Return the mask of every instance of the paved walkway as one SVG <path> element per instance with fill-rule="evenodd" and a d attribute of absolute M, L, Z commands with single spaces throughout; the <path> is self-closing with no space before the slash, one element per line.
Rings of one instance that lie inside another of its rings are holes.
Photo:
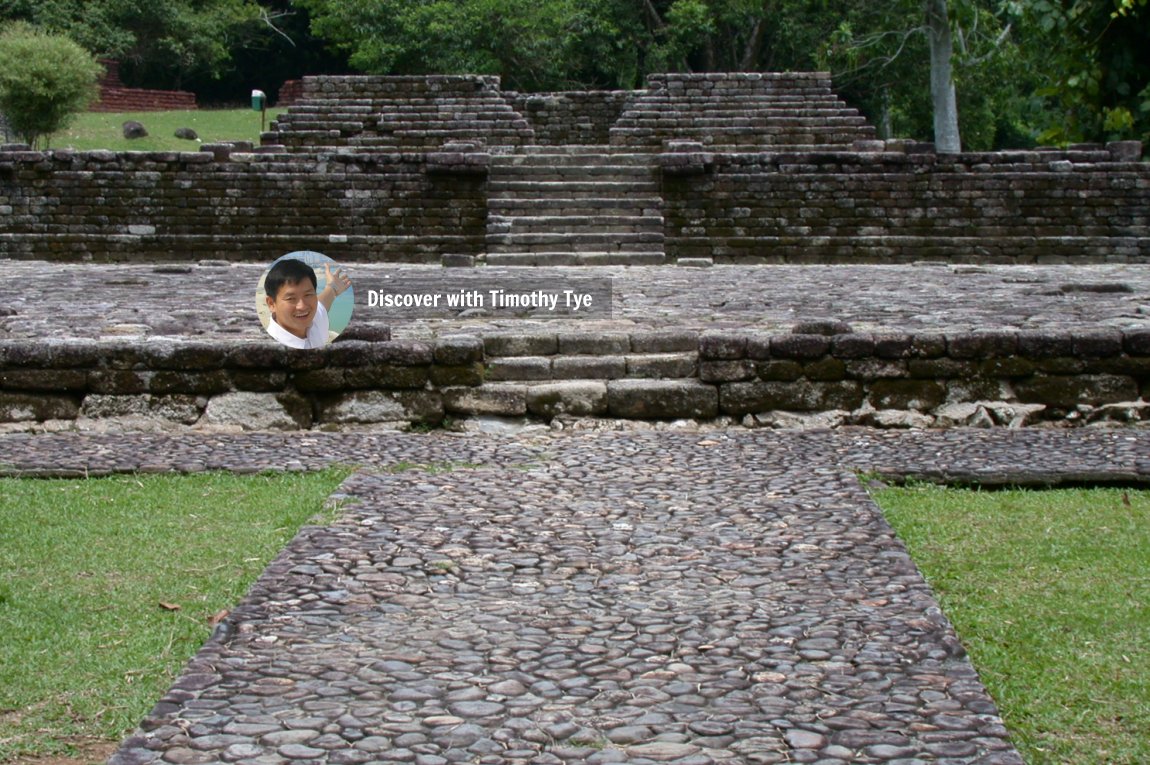
<path fill-rule="evenodd" d="M 957 332 L 984 329 L 1134 328 L 1150 326 L 1150 265 L 949 266 L 938 263 L 914 265 L 717 266 L 707 269 L 677 267 L 529 268 L 444 269 L 437 266 L 344 264 L 356 285 L 352 327 L 389 326 L 396 339 L 414 339 L 459 332 L 483 334 L 545 328 L 553 330 L 638 330 L 669 327 L 693 330 L 753 326 L 772 331 L 789 331 L 798 321 L 834 319 L 850 322 L 856 331 Z M 15 287 L 0 308 L 0 338 L 134 337 L 173 336 L 267 340 L 256 316 L 255 289 L 266 264 L 85 265 L 4 261 L 4 279 Z M 466 317 L 388 319 L 367 304 L 367 293 L 404 281 L 443 284 L 445 279 L 466 286 L 470 280 L 493 281 L 511 291 L 528 279 L 555 288 L 578 278 L 610 283 L 613 293 L 611 317 L 538 320 L 472 312 Z"/>
<path fill-rule="evenodd" d="M 924 581 L 853 474 L 854 469 L 1002 483 L 1055 479 L 1150 481 L 1150 433 L 1127 431 L 958 431 L 893 433 L 850 429 L 832 432 L 599 433 L 498 438 L 442 434 L 290 434 L 143 436 L 53 435 L 0 437 L 0 470 L 24 474 L 207 469 L 311 469 L 338 459 L 365 466 L 336 492 L 347 512 L 332 526 L 305 528 L 274 562 L 111 763 L 244 763 L 658 763 L 1020 763 L 1000 719 Z M 433 466 L 434 470 L 389 471 L 401 462 Z"/>

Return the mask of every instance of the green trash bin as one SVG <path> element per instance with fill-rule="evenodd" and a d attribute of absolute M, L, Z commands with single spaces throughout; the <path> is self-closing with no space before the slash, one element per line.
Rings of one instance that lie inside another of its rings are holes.
<path fill-rule="evenodd" d="M 266 104 L 266 96 L 264 92 L 260 90 L 252 90 L 251 95 L 251 99 L 252 109 L 255 111 L 264 111 Z"/>

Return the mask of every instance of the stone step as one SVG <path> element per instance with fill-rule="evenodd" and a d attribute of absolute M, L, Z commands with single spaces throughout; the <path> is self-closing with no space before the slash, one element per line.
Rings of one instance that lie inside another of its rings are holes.
<path fill-rule="evenodd" d="M 637 214 L 644 216 L 659 216 L 663 208 L 663 201 L 661 197 L 649 196 L 628 196 L 603 198 L 589 197 L 579 199 L 565 198 L 490 198 L 487 205 L 489 215 L 508 217 L 549 215 L 556 216 L 590 216 L 609 217 L 613 215 L 629 216 Z"/>
<path fill-rule="evenodd" d="M 618 251 L 642 251 L 663 250 L 664 233 L 660 230 L 628 233 L 561 232 L 489 234 L 484 238 L 489 252 L 530 252 L 568 250 L 576 252 L 595 251 L 611 252 Z"/>
<path fill-rule="evenodd" d="M 657 192 L 660 184 L 656 181 L 571 181 L 565 182 L 527 181 L 488 179 L 488 192 L 503 198 L 510 198 L 517 194 L 561 194 L 588 195 L 599 197 L 614 195 L 627 195 L 639 192 Z"/>
<path fill-rule="evenodd" d="M 486 228 L 487 236 L 506 234 L 545 234 L 582 235 L 586 233 L 609 234 L 654 233 L 663 231 L 663 218 L 659 216 L 626 215 L 610 216 L 511 216 L 489 215 Z"/>
<path fill-rule="evenodd" d="M 561 149 L 562 147 L 523 146 L 521 153 L 498 155 L 492 157 L 491 168 L 499 168 L 501 172 L 506 168 L 519 167 L 591 167 L 608 166 L 616 168 L 654 168 L 654 160 L 649 152 L 634 152 L 626 153 L 610 151 L 610 145 L 595 148 L 599 151 L 586 151 L 586 147 L 573 147 L 581 150 L 568 152 L 546 151 L 550 149 Z"/>
<path fill-rule="evenodd" d="M 823 127 L 830 128 L 868 124 L 865 118 L 859 115 L 795 116 L 780 115 L 768 112 L 735 111 L 728 115 L 714 114 L 708 111 L 705 116 L 662 113 L 652 113 L 646 116 L 626 116 L 619 119 L 611 128 L 624 127 L 645 127 L 684 126 L 697 129 L 737 125 L 762 125 L 786 127 Z"/>
<path fill-rule="evenodd" d="M 589 251 L 577 252 L 556 250 L 548 251 L 516 253 L 488 252 L 484 259 L 489 266 L 620 266 L 663 265 L 667 259 L 662 251 L 634 252 L 625 252 Z"/>
<path fill-rule="evenodd" d="M 492 162 L 491 176 L 502 181 L 535 179 L 560 181 L 575 180 L 617 180 L 621 181 L 640 180 L 658 180 L 658 171 L 648 155 L 648 165 L 589 165 L 567 164 L 560 165 L 540 164 L 508 165 Z"/>

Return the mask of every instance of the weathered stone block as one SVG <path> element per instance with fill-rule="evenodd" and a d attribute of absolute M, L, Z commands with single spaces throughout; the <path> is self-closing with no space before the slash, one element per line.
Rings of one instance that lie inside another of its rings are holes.
<path fill-rule="evenodd" d="M 1018 343 L 1017 334 L 1012 332 L 979 332 L 950 335 L 946 336 L 947 354 L 953 359 L 981 359 L 1014 355 L 1017 351 Z"/>
<path fill-rule="evenodd" d="M 737 360 L 715 361 L 703 361 L 699 363 L 698 370 L 700 380 L 707 383 L 716 383 L 740 381 L 752 379 L 756 376 L 755 363 L 747 358 Z"/>
<path fill-rule="evenodd" d="M 442 366 L 438 365 L 431 367 L 429 376 L 433 385 L 437 387 L 460 386 L 478 386 L 483 382 L 486 370 L 483 364 L 477 361 L 469 364 L 454 366 Z"/>
<path fill-rule="evenodd" d="M 620 417 L 642 419 L 711 419 L 718 414 L 718 388 L 695 381 L 637 380 L 618 380 L 608 383 L 609 414 Z"/>
<path fill-rule="evenodd" d="M 557 338 L 559 354 L 570 355 L 579 355 L 583 354 L 598 355 L 625 354 L 631 350 L 631 340 L 629 335 L 618 333 L 601 333 L 590 332 L 575 334 L 559 334 Z"/>
<path fill-rule="evenodd" d="M 342 371 L 343 387 L 354 389 L 373 388 L 398 389 L 422 389 L 430 379 L 430 366 L 407 366 L 392 364 L 383 364 L 362 367 L 350 368 Z M 324 390 L 338 390 L 340 387 L 330 388 Z"/>
<path fill-rule="evenodd" d="M 889 334 L 877 334 L 873 336 L 875 345 L 874 352 L 877 357 L 887 359 L 896 359 L 907 358 L 913 355 L 913 338 L 908 334 L 901 334 L 891 333 Z"/>
<path fill-rule="evenodd" d="M 301 391 L 307 392 L 334 391 L 341 390 L 348 386 L 345 376 L 346 369 L 338 367 L 328 367 L 323 369 L 309 370 L 292 373 L 289 378 L 294 387 Z"/>
<path fill-rule="evenodd" d="M 527 413 L 527 389 L 526 385 L 504 384 L 486 384 L 479 387 L 450 387 L 443 390 L 444 410 L 449 413 L 471 415 L 520 416 Z"/>
<path fill-rule="evenodd" d="M 927 411 L 940 405 L 946 400 L 946 388 L 942 383 L 931 380 L 908 380 L 876 380 L 868 386 L 867 399 L 875 409 L 890 409 Z"/>
<path fill-rule="evenodd" d="M 226 364 L 229 349 L 214 343 L 199 342 L 151 341 L 141 346 L 143 361 L 149 368 L 159 370 L 165 369 L 182 371 L 219 369 Z"/>
<path fill-rule="evenodd" d="M 544 417 L 553 417 L 561 415 L 586 416 L 604 415 L 609 407 L 607 383 L 595 381 L 569 381 L 529 386 L 526 393 L 526 409 L 532 414 Z"/>
<path fill-rule="evenodd" d="M 830 338 L 824 335 L 802 334 L 774 336 L 771 340 L 771 354 L 773 358 L 803 360 L 812 360 L 826 356 L 830 349 Z"/>
<path fill-rule="evenodd" d="M 6 371 L 0 371 L 0 388 L 16 390 L 59 391 L 84 391 L 87 387 L 87 373 L 81 370 L 71 369 L 55 369 L 51 370 L 39 369 L 11 369 Z"/>
<path fill-rule="evenodd" d="M 1081 375 L 1072 377 L 1052 376 L 1036 376 L 1028 380 L 1015 382 L 1014 387 L 1017 398 L 1024 403 L 1036 403 L 1069 408 L 1079 404 L 1096 405 L 1136 400 L 1140 394 L 1136 383 L 1131 377 L 1111 375 Z"/>
<path fill-rule="evenodd" d="M 318 406 L 318 422 L 326 424 L 364 424 L 405 421 L 437 424 L 442 421 L 444 412 L 442 397 L 438 392 L 422 391 L 355 391 L 321 399 Z"/>
<path fill-rule="evenodd" d="M 483 361 L 484 353 L 484 344 L 482 338 L 475 336 L 458 335 L 440 337 L 434 345 L 434 359 L 436 364 L 446 366 L 463 366 Z"/>
<path fill-rule="evenodd" d="M 75 419 L 79 413 L 79 401 L 74 397 L 52 394 L 33 394 L 0 391 L 0 422 L 12 422 L 41 421 L 59 419 L 66 420 Z"/>
<path fill-rule="evenodd" d="M 115 395 L 91 394 L 83 399 L 79 416 L 96 419 L 115 417 L 137 417 L 158 419 L 190 425 L 196 422 L 204 411 L 206 400 L 200 397 L 188 395 L 131 395 L 127 396 Z"/>
<path fill-rule="evenodd" d="M 793 411 L 818 411 L 836 409 L 853 410 L 861 405 L 863 398 L 862 384 L 852 381 L 828 382 L 816 382 L 800 381 L 792 382 L 762 381 L 729 383 L 720 387 L 720 405 L 723 413 L 735 415 L 752 414 L 776 410 Z"/>
<path fill-rule="evenodd" d="M 210 398 L 198 425 L 222 425 L 239 426 L 245 430 L 293 430 L 310 427 L 311 423 L 310 414 L 290 400 L 283 400 L 283 394 L 247 392 L 231 392 Z"/>
<path fill-rule="evenodd" d="M 1069 356 L 1064 357 L 1044 358 L 1032 361 L 1037 372 L 1049 375 L 1069 375 L 1080 374 L 1086 370 L 1087 364 L 1085 360 Z"/>
<path fill-rule="evenodd" d="M 1018 333 L 1018 350 L 1021 355 L 1032 359 L 1039 358 L 1067 357 L 1073 355 L 1073 340 L 1071 336 L 1065 333 L 1034 331 L 1025 331 Z"/>
<path fill-rule="evenodd" d="M 1123 334 L 1117 330 L 1104 330 L 1079 334 L 1075 334 L 1072 339 L 1073 354 L 1080 357 L 1091 358 L 1105 358 L 1121 355 L 1123 348 Z"/>
<path fill-rule="evenodd" d="M 832 356 L 842 359 L 864 359 L 870 357 L 875 351 L 875 340 L 870 334 L 854 333 L 856 334 L 841 334 L 832 338 L 830 352 Z"/>
<path fill-rule="evenodd" d="M 1133 356 L 1150 356 L 1150 330 L 1128 330 L 1124 332 L 1124 347 L 1127 353 Z"/>
<path fill-rule="evenodd" d="M 699 337 L 699 352 L 701 360 L 729 360 L 740 359 L 746 357 L 747 338 L 745 334 L 726 332 L 706 332 Z"/>
<path fill-rule="evenodd" d="M 160 370 L 153 373 L 149 385 L 149 391 L 156 394 L 178 393 L 211 395 L 231 391 L 231 379 L 224 369 L 215 369 L 186 373 L 167 370 Z"/>
<path fill-rule="evenodd" d="M 904 378 L 908 376 L 908 362 L 904 360 L 888 360 L 871 357 L 849 360 L 845 362 L 846 378 L 867 381 L 879 379 L 888 379 Z M 919 360 L 911 360 L 910 365 Z"/>
<path fill-rule="evenodd" d="M 602 380 L 611 379 L 618 379 L 626 376 L 626 361 L 624 356 L 557 356 L 552 361 L 552 378 L 557 380 L 586 379 Z"/>
<path fill-rule="evenodd" d="M 518 333 L 503 335 L 488 335 L 483 338 L 485 353 L 487 357 L 498 356 L 541 356 L 552 355 L 558 352 L 558 339 L 555 333 Z"/>
<path fill-rule="evenodd" d="M 695 377 L 698 368 L 697 353 L 646 353 L 629 355 L 625 357 L 626 365 L 626 373 L 628 377 L 658 379 Z"/>
<path fill-rule="evenodd" d="M 485 379 L 489 381 L 523 381 L 548 380 L 552 378 L 551 357 L 512 356 L 506 357 L 488 358 L 487 362 Z"/>
<path fill-rule="evenodd" d="M 841 360 L 828 357 L 807 363 L 803 368 L 803 376 L 810 380 L 821 381 L 843 380 L 846 376 L 846 364 Z"/>
<path fill-rule="evenodd" d="M 235 390 L 243 391 L 266 392 L 276 392 L 284 390 L 287 380 L 287 376 L 285 372 L 234 369 L 227 372 L 232 386 Z"/>
<path fill-rule="evenodd" d="M 631 345 L 630 350 L 635 353 L 646 354 L 681 353 L 687 352 L 697 354 L 699 343 L 698 333 L 688 330 L 662 330 L 652 332 L 634 333 L 630 335 Z"/>
<path fill-rule="evenodd" d="M 149 387 L 150 379 L 153 373 L 145 371 L 113 370 L 96 369 L 88 372 L 87 387 L 90 392 L 112 394 L 137 394 L 147 392 Z"/>
<path fill-rule="evenodd" d="M 1020 356 L 1013 356 L 1001 358 L 991 358 L 977 364 L 978 374 L 983 377 L 993 379 L 1012 379 L 1026 377 L 1034 373 L 1035 367 L 1033 361 Z"/>
<path fill-rule="evenodd" d="M 936 359 L 910 359 L 906 364 L 910 376 L 917 379 L 934 379 L 967 378 L 978 374 L 979 368 L 978 361 L 964 361 L 947 358 L 938 358 Z"/>
<path fill-rule="evenodd" d="M 791 360 L 771 360 L 769 361 L 758 361 L 755 365 L 759 378 L 765 381 L 791 381 L 798 380 L 803 375 L 803 366 L 800 362 Z"/>

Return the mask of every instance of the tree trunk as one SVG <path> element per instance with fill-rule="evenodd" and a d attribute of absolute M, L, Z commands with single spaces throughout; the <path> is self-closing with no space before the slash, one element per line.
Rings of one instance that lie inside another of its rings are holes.
<path fill-rule="evenodd" d="M 947 0 L 924 0 L 930 50 L 931 92 L 933 107 L 933 119 L 936 150 L 941 153 L 956 153 L 961 151 L 955 88 L 951 70 L 952 48 L 952 37 L 948 16 Z"/>

